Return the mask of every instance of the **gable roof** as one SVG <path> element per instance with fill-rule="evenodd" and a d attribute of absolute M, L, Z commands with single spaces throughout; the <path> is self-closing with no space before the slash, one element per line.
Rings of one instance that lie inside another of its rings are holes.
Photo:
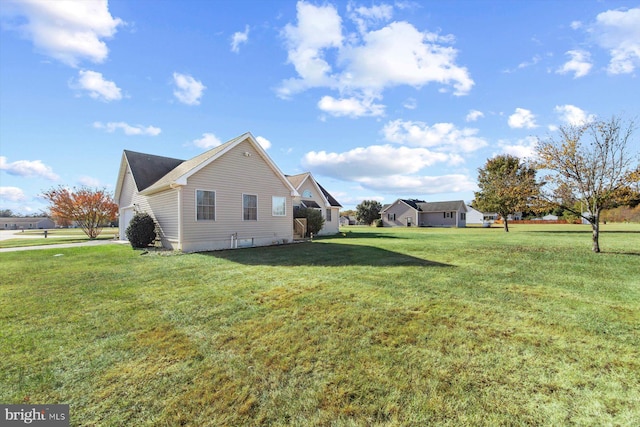
<path fill-rule="evenodd" d="M 404 203 L 405 204 L 418 211 L 421 211 L 420 204 L 422 204 L 427 203 L 421 200 L 415 199 L 397 199 L 396 201 L 390 204 L 384 204 L 380 212 L 381 213 L 385 212 L 387 209 L 395 205 L 400 202 Z"/>
<path fill-rule="evenodd" d="M 128 163 L 135 183 L 138 191 L 146 189 L 179 165 L 183 163 L 184 160 L 165 157 L 136 152 L 128 150 L 124 150 L 124 155 Z"/>
<path fill-rule="evenodd" d="M 286 175 L 286 177 L 297 191 L 307 179 L 310 179 L 313 185 L 315 185 L 322 195 L 325 201 L 325 204 L 334 207 L 342 207 L 342 205 L 323 187 L 317 182 L 310 172 L 305 172 L 305 173 L 294 175 Z"/>
<path fill-rule="evenodd" d="M 439 212 L 458 211 L 467 212 L 465 203 L 461 199 L 456 201 L 430 202 L 423 202 L 418 204 L 420 211 L 425 212 Z"/>
<path fill-rule="evenodd" d="M 148 195 L 174 187 L 187 184 L 188 178 L 220 157 L 244 141 L 249 142 L 267 164 L 286 186 L 290 189 L 293 196 L 299 195 L 295 189 L 251 134 L 247 132 L 193 158 L 185 161 L 140 153 L 129 152 L 127 158 L 139 192 L 144 195 Z M 140 176 L 141 182 L 137 180 L 136 176 Z M 133 166 L 130 161 L 130 156 L 133 160 Z M 137 169 L 134 174 L 133 168 Z M 119 180 L 118 186 L 122 185 Z"/>

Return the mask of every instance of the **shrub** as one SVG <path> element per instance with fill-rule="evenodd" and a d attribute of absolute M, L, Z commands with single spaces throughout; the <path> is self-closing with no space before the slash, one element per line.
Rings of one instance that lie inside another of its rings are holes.
<path fill-rule="evenodd" d="M 307 218 L 307 232 L 311 234 L 316 235 L 322 228 L 326 220 L 322 216 L 320 210 L 309 208 L 300 208 L 295 210 L 294 217 L 299 218 Z"/>
<path fill-rule="evenodd" d="M 383 227 L 384 225 L 383 221 L 382 219 L 378 219 L 375 221 L 376 227 Z"/>
<path fill-rule="evenodd" d="M 146 213 L 136 213 L 130 222 L 126 230 L 126 235 L 133 248 L 144 248 L 149 246 L 156 239 L 155 223 L 152 217 Z"/>

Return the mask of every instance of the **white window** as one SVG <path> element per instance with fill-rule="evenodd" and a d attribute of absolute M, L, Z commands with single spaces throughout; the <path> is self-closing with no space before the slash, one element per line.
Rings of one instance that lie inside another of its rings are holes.
<path fill-rule="evenodd" d="M 257 195 L 253 195 L 243 194 L 243 220 L 248 221 L 257 221 Z"/>
<path fill-rule="evenodd" d="M 332 218 L 331 215 L 331 209 L 326 209 L 326 220 L 327 222 L 331 222 Z"/>
<path fill-rule="evenodd" d="M 460 220 L 466 220 L 466 213 L 460 213 Z"/>
<path fill-rule="evenodd" d="M 206 220 L 215 220 L 215 191 L 196 190 L 196 201 L 197 221 Z"/>
<path fill-rule="evenodd" d="M 388 220 L 391 221 L 395 221 L 396 217 L 395 213 L 388 213 Z"/>
<path fill-rule="evenodd" d="M 272 215 L 275 216 L 286 216 L 286 197 L 281 197 L 273 196 L 272 199 Z"/>

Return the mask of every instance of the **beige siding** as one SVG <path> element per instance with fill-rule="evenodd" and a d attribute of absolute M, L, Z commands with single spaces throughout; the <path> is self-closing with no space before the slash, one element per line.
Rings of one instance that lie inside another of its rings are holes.
<path fill-rule="evenodd" d="M 327 221 L 327 215 L 326 211 L 328 208 L 325 203 L 323 194 L 317 189 L 310 177 L 304 181 L 304 183 L 297 189 L 301 197 L 295 197 L 294 205 L 299 205 L 301 200 L 314 200 L 321 208 L 322 217 L 325 219 L 325 223 L 318 234 L 321 235 L 327 235 L 339 233 L 339 208 L 331 208 L 331 221 Z M 312 195 L 312 198 L 302 196 L 306 190 L 310 191 Z"/>
<path fill-rule="evenodd" d="M 145 197 L 149 207 L 148 213 L 155 219 L 159 227 L 160 236 L 165 247 L 177 249 L 177 245 L 179 240 L 179 224 L 178 219 L 179 215 L 178 190 L 172 189 Z"/>
<path fill-rule="evenodd" d="M 124 213 L 125 209 L 130 207 L 134 202 L 134 194 L 136 194 L 136 187 L 130 170 L 127 164 L 127 169 L 125 173 L 118 202 L 119 208 L 119 220 L 120 218 L 119 228 L 120 240 L 127 240 L 126 235 L 126 229 L 129 224 L 125 224 L 125 218 L 129 218 Z"/>
<path fill-rule="evenodd" d="M 403 202 L 399 201 L 390 206 L 382 215 L 381 218 L 383 222 L 383 225 L 387 227 L 392 226 L 407 226 L 407 218 L 411 218 L 411 226 L 417 226 L 416 219 L 416 210 L 410 206 Z M 390 219 L 389 216 L 391 215 L 395 215 L 395 219 Z"/>
<path fill-rule="evenodd" d="M 293 223 L 291 190 L 279 178 L 250 143 L 245 141 L 240 144 L 189 178 L 186 186 L 182 188 L 182 200 L 183 252 L 231 248 L 232 234 L 242 244 L 248 242 L 256 246 L 293 241 Z M 196 190 L 215 191 L 216 213 L 216 221 L 196 221 Z M 257 195 L 258 207 L 258 221 L 244 221 L 242 205 L 243 194 Z M 272 196 L 286 197 L 286 216 L 272 216 Z"/>
<path fill-rule="evenodd" d="M 456 215 L 460 216 L 459 213 L 454 211 L 448 212 L 448 214 L 453 217 L 445 217 L 445 212 L 421 213 L 420 218 L 421 223 L 424 223 L 425 226 L 442 227 L 456 227 Z"/>

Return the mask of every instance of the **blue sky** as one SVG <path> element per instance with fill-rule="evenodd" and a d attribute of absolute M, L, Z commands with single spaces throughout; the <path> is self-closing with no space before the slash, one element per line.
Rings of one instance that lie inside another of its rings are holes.
<path fill-rule="evenodd" d="M 502 153 L 531 156 L 536 137 L 545 138 L 561 125 L 614 115 L 640 117 L 640 3 L 631 1 L 412 1 L 392 2 L 322 1 L 192 1 L 188 0 L 80 1 L 1 0 L 0 11 L 0 206 L 23 214 L 36 213 L 48 206 L 38 195 L 55 185 L 114 187 L 123 149 L 186 159 L 250 130 L 286 175 L 310 171 L 348 209 L 368 198 L 388 203 L 400 197 L 432 200 L 473 199 L 478 169 L 492 156 Z"/>

